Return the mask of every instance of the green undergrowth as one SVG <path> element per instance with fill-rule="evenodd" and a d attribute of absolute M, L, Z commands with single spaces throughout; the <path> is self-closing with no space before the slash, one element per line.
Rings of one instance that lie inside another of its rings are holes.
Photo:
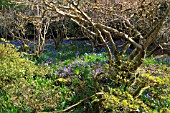
<path fill-rule="evenodd" d="M 45 76 L 48 72 L 49 71 L 44 68 L 46 67 L 35 65 L 35 63 L 25 58 L 22 58 L 23 55 L 19 52 L 17 52 L 18 50 L 12 45 L 5 43 L 7 44 L 0 44 L 0 90 L 0 97 L 1 95 L 0 102 L 0 112 L 8 112 L 17 111 L 21 109 L 19 106 L 15 106 L 14 103 L 12 105 L 12 98 L 16 98 L 14 97 L 16 96 L 12 95 L 12 91 L 10 91 L 11 89 L 16 92 L 19 90 L 16 85 L 18 85 L 21 87 L 25 86 L 23 85 L 25 84 L 19 84 L 20 82 L 24 82 L 24 80 L 30 80 L 35 78 L 39 76 L 41 77 Z M 17 95 L 23 95 L 21 94 L 23 93 L 19 94 Z"/>
<path fill-rule="evenodd" d="M 141 113 L 146 112 L 150 113 L 155 112 L 168 113 L 170 109 L 170 78 L 169 65 L 163 61 L 158 62 L 153 58 L 144 59 L 144 63 L 138 69 L 134 74 L 135 78 L 134 83 L 127 87 L 123 84 L 118 86 L 114 83 L 116 82 L 113 78 L 113 73 L 110 73 L 110 68 L 107 62 L 106 52 L 98 52 L 93 50 L 82 43 L 72 42 L 74 43 L 62 45 L 63 46 L 61 50 L 49 51 L 44 52 L 40 59 L 32 59 L 30 60 L 22 55 L 14 46 L 7 44 L 6 45 L 0 44 L 0 113 L 15 113 L 22 112 L 28 113 L 41 112 L 54 112 L 85 113 L 91 113 L 104 112 L 109 113 L 114 112 L 118 113 L 135 112 Z"/>

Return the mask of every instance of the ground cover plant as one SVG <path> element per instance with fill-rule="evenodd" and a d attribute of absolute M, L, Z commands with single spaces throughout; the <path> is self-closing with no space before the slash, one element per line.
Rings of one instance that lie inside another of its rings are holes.
<path fill-rule="evenodd" d="M 158 46 L 164 49 L 162 45 L 168 45 L 168 36 L 164 39 L 159 37 L 161 33 L 168 34 L 168 30 L 164 30 L 168 27 L 170 8 L 169 2 L 157 0 L 130 2 L 126 6 L 126 2 L 117 3 L 113 2 L 113 7 L 109 5 L 112 1 L 103 2 L 99 0 L 82 2 L 81 0 L 75 1 L 70 0 L 50 2 L 45 0 L 36 2 L 18 0 L 10 2 L 13 6 L 13 10 L 9 8 L 3 12 L 1 16 L 3 21 L 1 25 L 7 30 L 6 33 L 15 38 L 8 41 L 1 37 L 0 50 L 0 97 L 0 112 L 68 112 L 72 113 L 89 112 L 99 113 L 108 112 L 157 112 L 170 112 L 170 69 L 169 56 L 158 57 L 152 54 L 157 50 Z M 86 38 L 75 39 L 65 36 L 66 31 L 64 23 L 67 22 L 64 18 L 70 19 L 81 28 L 81 32 Z M 59 18 L 59 26 L 53 31 L 48 33 L 50 24 L 56 19 L 53 18 Z M 33 28 L 33 38 L 29 38 L 26 32 L 30 32 L 27 28 L 29 22 Z M 153 41 L 163 39 L 158 45 Z M 5 19 L 9 14 L 12 18 Z M 26 13 L 22 12 L 24 8 Z M 10 20 L 10 23 L 5 23 Z M 4 35 L 1 30 L 1 34 Z"/>
<path fill-rule="evenodd" d="M 138 112 L 142 112 L 144 108 L 151 111 L 162 111 L 160 112 L 168 111 L 169 107 L 169 100 L 168 93 L 170 91 L 165 89 L 169 87 L 169 85 L 164 83 L 169 83 L 165 77 L 168 77 L 169 73 L 169 65 L 166 60 L 161 62 L 166 64 L 158 63 L 155 58 L 145 60 L 144 63 L 138 70 L 140 74 L 137 83 L 143 84 L 145 80 L 147 85 L 151 81 L 157 84 L 156 90 L 152 89 L 147 90 L 141 94 L 138 99 L 134 99 L 128 93 L 123 91 L 124 85 L 119 88 L 114 87 L 114 80 L 109 77 L 108 70 L 109 67 L 106 52 L 98 52 L 98 50 L 93 50 L 92 47 L 87 48 L 86 41 L 80 42 L 69 42 L 63 44 L 63 49 L 62 49 L 54 54 L 51 52 L 55 49 L 49 47 L 48 52 L 44 52 L 44 55 L 38 60 L 31 59 L 44 68 L 42 69 L 47 69 L 45 73 L 41 73 L 39 68 L 37 72 L 41 74 L 32 74 L 35 67 L 28 65 L 24 60 L 25 70 L 31 71 L 31 73 L 23 74 L 25 73 L 17 74 L 21 72 L 17 68 L 17 64 L 12 67 L 4 67 L 4 63 L 2 61 L 12 63 L 11 59 L 15 59 L 14 54 L 7 54 L 12 57 L 5 57 L 6 59 L 10 59 L 10 61 L 4 60 L 1 56 L 1 83 L 1 112 L 19 112 L 56 111 L 61 112 L 60 110 L 66 109 L 75 104 L 81 100 L 85 99 L 81 104 L 75 107 L 69 108 L 67 112 L 94 112 L 97 106 L 93 106 L 99 101 L 98 96 L 102 96 L 103 99 L 106 98 L 106 102 L 100 103 L 98 107 L 102 107 L 102 106 L 106 109 L 110 109 L 119 106 L 116 104 L 112 104 L 112 102 L 117 103 L 122 102 L 119 107 L 129 106 L 131 109 L 138 110 Z M 3 74 L 4 68 L 10 70 L 17 71 L 12 74 L 11 71 L 6 71 L 6 74 Z M 124 101 L 117 98 L 112 94 L 116 94 L 123 97 Z M 64 57 L 65 53 L 70 53 L 69 55 Z M 4 45 L 1 44 L 1 48 L 5 49 Z M 135 102 L 127 105 L 129 101 Z M 15 57 L 20 58 L 19 53 Z M 21 75 L 20 77 L 16 77 L 13 75 Z M 100 91 L 103 87 L 106 91 Z M 114 112 L 120 112 L 120 109 L 119 109 Z M 157 85 L 160 81 L 161 86 Z M 0 53 L 2 53 L 6 56 L 4 51 Z M 67 47 L 70 47 L 69 52 L 67 48 Z M 22 64 L 18 62 L 20 67 Z M 6 47 L 8 51 L 9 47 Z M 149 68 L 150 65 L 153 68 Z M 13 53 L 13 48 L 11 50 Z M 161 97 L 162 94 L 164 98 Z M 150 109 L 146 107 L 151 107 Z M 10 47 L 13 47 L 11 44 Z M 107 90 L 104 88 L 107 87 Z"/>

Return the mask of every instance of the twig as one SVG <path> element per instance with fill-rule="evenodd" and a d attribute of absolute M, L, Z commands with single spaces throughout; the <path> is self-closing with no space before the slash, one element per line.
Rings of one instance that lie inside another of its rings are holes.
<path fill-rule="evenodd" d="M 67 108 L 63 110 L 50 112 L 36 112 L 39 113 L 60 113 L 65 112 L 75 107 L 80 104 L 84 101 L 89 99 L 97 95 L 104 94 L 104 92 L 99 92 L 93 95 L 88 97 L 81 100 L 75 104 L 74 104 L 71 106 L 70 106 Z"/>

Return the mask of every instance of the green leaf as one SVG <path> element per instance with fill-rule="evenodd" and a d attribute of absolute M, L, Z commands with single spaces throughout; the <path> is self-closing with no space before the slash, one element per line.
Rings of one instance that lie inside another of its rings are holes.
<path fill-rule="evenodd" d="M 76 74 L 78 75 L 80 72 L 79 68 L 76 68 L 75 71 Z"/>
<path fill-rule="evenodd" d="M 88 69 L 84 68 L 83 71 L 83 75 L 87 76 L 90 72 Z"/>

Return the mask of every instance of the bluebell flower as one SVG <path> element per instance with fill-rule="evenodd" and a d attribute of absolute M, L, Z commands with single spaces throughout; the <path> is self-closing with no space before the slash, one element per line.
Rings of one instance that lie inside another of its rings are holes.
<path fill-rule="evenodd" d="M 166 63 L 170 63 L 170 59 L 169 58 L 165 58 L 164 60 Z"/>
<path fill-rule="evenodd" d="M 67 73 L 69 76 L 72 72 L 72 71 L 71 67 L 68 67 L 67 69 Z"/>
<path fill-rule="evenodd" d="M 52 63 L 54 61 L 53 58 L 49 58 L 48 63 Z"/>
<path fill-rule="evenodd" d="M 42 60 L 41 65 L 44 65 L 45 62 L 43 61 Z"/>
<path fill-rule="evenodd" d="M 61 71 L 64 69 L 60 68 L 60 72 Z"/>
<path fill-rule="evenodd" d="M 66 66 L 64 66 L 64 71 L 67 72 L 68 72 L 68 68 L 67 70 Z"/>
<path fill-rule="evenodd" d="M 96 73 L 100 73 L 101 71 L 101 69 L 99 67 L 97 70 L 96 68 Z"/>
<path fill-rule="evenodd" d="M 62 73 L 61 72 L 60 77 L 65 77 L 66 75 L 66 73 Z"/>
<path fill-rule="evenodd" d="M 77 45 L 80 46 L 81 44 L 81 42 L 78 42 Z"/>
<path fill-rule="evenodd" d="M 57 54 L 56 50 L 52 50 L 52 56 L 55 56 Z"/>
<path fill-rule="evenodd" d="M 67 41 L 63 41 L 62 44 L 67 44 L 69 42 Z"/>
<path fill-rule="evenodd" d="M 76 55 L 75 53 L 76 57 L 79 55 L 79 52 L 80 51 L 76 52 Z"/>
<path fill-rule="evenodd" d="M 51 42 L 49 43 L 53 46 L 55 46 L 55 42 Z"/>
<path fill-rule="evenodd" d="M 105 52 L 106 51 L 105 47 L 102 47 L 101 50 L 101 52 Z"/>
<path fill-rule="evenodd" d="M 146 93 L 146 97 L 148 98 L 152 97 L 150 95 L 150 93 Z"/>
<path fill-rule="evenodd" d="M 16 46 L 17 49 L 20 49 L 22 47 L 20 46 Z"/>
<path fill-rule="evenodd" d="M 68 42 L 71 44 L 74 42 L 71 40 Z"/>
<path fill-rule="evenodd" d="M 104 63 L 104 61 L 99 61 L 99 63 L 100 65 Z"/>
<path fill-rule="evenodd" d="M 19 41 L 10 41 L 9 43 L 11 44 L 18 45 L 20 44 Z"/>
<path fill-rule="evenodd" d="M 0 42 L 0 43 L 4 45 L 5 44 L 7 43 L 3 42 Z"/>

